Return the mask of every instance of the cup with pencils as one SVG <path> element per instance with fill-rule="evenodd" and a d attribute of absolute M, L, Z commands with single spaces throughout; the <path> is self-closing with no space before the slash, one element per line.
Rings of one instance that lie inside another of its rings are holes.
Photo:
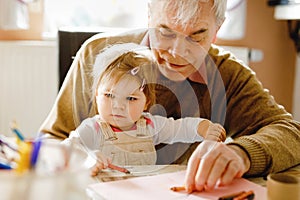
<path fill-rule="evenodd" d="M 85 185 L 91 182 L 88 169 L 77 163 L 81 163 L 85 155 L 77 149 L 63 145 L 58 141 L 45 140 L 39 137 L 32 139 L 25 138 L 21 131 L 16 127 L 12 126 L 12 131 L 16 137 L 12 138 L 7 138 L 0 135 L 1 146 L 13 152 L 15 157 L 11 160 L 8 155 L 3 156 L 3 160 L 0 160 L 3 166 L 0 170 L 0 186 L 1 200 L 28 199 L 32 200 L 49 199 L 73 199 L 74 196 L 79 199 L 83 199 L 85 196 Z"/>

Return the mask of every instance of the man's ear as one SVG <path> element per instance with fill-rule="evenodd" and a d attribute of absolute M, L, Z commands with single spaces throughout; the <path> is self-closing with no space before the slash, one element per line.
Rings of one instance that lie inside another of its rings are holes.
<path fill-rule="evenodd" d="M 217 26 L 216 32 L 213 38 L 212 43 L 215 43 L 217 39 L 217 34 L 221 27 L 224 22 L 224 19 L 221 24 Z"/>
<path fill-rule="evenodd" d="M 217 39 L 217 31 L 213 38 L 212 43 L 215 43 Z"/>

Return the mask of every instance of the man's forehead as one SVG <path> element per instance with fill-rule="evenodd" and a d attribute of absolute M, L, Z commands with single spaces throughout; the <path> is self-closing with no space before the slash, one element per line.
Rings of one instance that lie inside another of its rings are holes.
<path fill-rule="evenodd" d="M 188 21 L 191 23 L 178 23 L 176 24 L 174 19 L 169 19 L 169 20 L 165 18 L 157 24 L 156 28 L 166 28 L 176 32 L 179 31 L 178 34 L 180 34 L 180 32 L 186 35 L 193 35 L 200 34 L 206 32 L 209 27 L 210 21 L 210 19 L 208 18 L 203 18 L 199 19 L 199 18 L 192 20 L 194 21 Z"/>

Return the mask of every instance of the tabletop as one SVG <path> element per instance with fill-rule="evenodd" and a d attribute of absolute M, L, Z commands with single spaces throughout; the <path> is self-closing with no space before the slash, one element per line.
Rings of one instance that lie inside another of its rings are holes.
<path fill-rule="evenodd" d="M 128 166 L 127 169 L 131 172 L 130 174 L 126 174 L 118 171 L 112 170 L 103 170 L 99 175 L 94 178 L 95 181 L 102 182 L 119 180 L 136 177 L 143 176 L 155 175 L 165 173 L 174 172 L 184 170 L 186 169 L 186 165 L 149 165 L 145 166 Z M 300 180 L 300 164 L 296 166 L 282 172 L 279 173 L 282 173 L 292 175 L 298 177 Z M 266 186 L 266 177 L 253 177 L 251 178 L 246 178 L 252 182 L 253 182 L 262 186 Z"/>
<path fill-rule="evenodd" d="M 90 177 L 90 171 L 86 170 L 77 172 L 77 171 L 69 173 L 62 173 L 45 178 L 34 175 L 19 177 L 16 176 L 12 173 L 4 172 L 0 173 L 0 186 L 1 200 L 13 200 L 22 199 L 19 197 L 29 197 L 26 199 L 37 200 L 39 199 L 74 200 L 90 199 L 86 191 L 87 187 L 91 184 L 102 182 L 121 180 L 143 176 L 149 176 L 180 171 L 187 169 L 185 165 L 149 165 L 145 166 L 129 166 L 125 167 L 130 171 L 130 174 L 126 174 L 118 171 L 107 169 L 103 170 L 99 175 L 93 178 Z M 300 178 L 300 165 L 299 165 L 283 172 L 281 172 Z M 266 179 L 262 177 L 258 177 L 256 178 L 247 178 L 251 181 L 262 186 L 266 186 Z M 63 188 L 62 185 L 66 185 Z M 32 191 L 29 194 L 28 191 Z"/>
<path fill-rule="evenodd" d="M 138 182 L 131 182 L 131 180 L 126 180 L 135 177 L 146 176 L 158 175 L 162 179 L 157 181 L 154 184 L 164 185 L 166 180 L 174 180 L 174 172 L 186 170 L 186 165 L 148 165 L 146 166 L 126 166 L 125 168 L 131 172 L 129 173 L 124 173 L 114 170 L 106 169 L 99 173 L 94 179 L 95 181 L 100 182 L 111 182 L 106 184 L 93 184 L 88 187 L 86 191 L 87 196 L 93 200 L 104 199 L 108 194 L 111 198 L 110 188 L 118 187 L 122 191 L 128 189 L 131 184 L 134 188 L 134 185 L 138 185 L 142 192 L 152 191 L 150 186 L 148 189 L 147 183 L 153 177 L 146 177 L 142 179 L 134 179 Z M 243 183 L 247 183 L 247 188 L 252 191 L 255 191 L 255 195 L 261 199 L 267 199 L 267 192 L 266 188 L 267 180 L 265 177 L 257 177 L 253 178 L 247 178 L 248 181 L 244 179 L 236 179 L 239 181 L 245 181 L 247 182 L 239 182 L 237 186 L 236 180 L 231 184 L 235 185 L 234 190 L 240 187 Z M 280 173 L 292 175 L 300 178 L 300 165 L 299 165 Z M 217 194 L 219 198 L 220 193 L 217 188 L 216 193 L 210 193 L 210 198 L 214 199 Z M 169 175 L 167 179 L 161 177 L 167 177 L 163 173 L 173 173 Z M 226 187 L 221 189 L 221 194 L 226 191 Z M 138 191 L 135 197 L 140 197 L 138 196 L 142 193 Z M 201 198 L 208 194 L 201 193 Z M 148 194 L 152 197 L 151 195 L 156 195 L 151 192 Z M 227 188 L 227 192 L 229 192 L 230 184 Z M 124 180 L 126 181 L 118 182 L 118 180 Z M 119 195 L 114 193 L 113 193 L 113 195 Z M 143 191 L 143 187 L 145 191 Z M 208 198 L 208 196 L 205 197 Z"/>
<path fill-rule="evenodd" d="M 298 165 L 293 167 L 287 170 L 280 172 L 278 173 L 281 173 L 291 175 L 296 177 L 300 179 L 300 164 Z M 266 177 L 255 177 L 253 178 L 246 178 L 249 180 L 260 185 L 265 186 L 266 186 L 266 181 L 267 181 Z"/>

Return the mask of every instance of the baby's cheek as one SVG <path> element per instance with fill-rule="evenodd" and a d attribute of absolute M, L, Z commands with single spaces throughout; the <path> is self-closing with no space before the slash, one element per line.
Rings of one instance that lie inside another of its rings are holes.
<path fill-rule="evenodd" d="M 132 121 L 137 121 L 140 117 L 142 115 L 143 109 L 130 109 L 129 111 L 129 115 Z"/>

